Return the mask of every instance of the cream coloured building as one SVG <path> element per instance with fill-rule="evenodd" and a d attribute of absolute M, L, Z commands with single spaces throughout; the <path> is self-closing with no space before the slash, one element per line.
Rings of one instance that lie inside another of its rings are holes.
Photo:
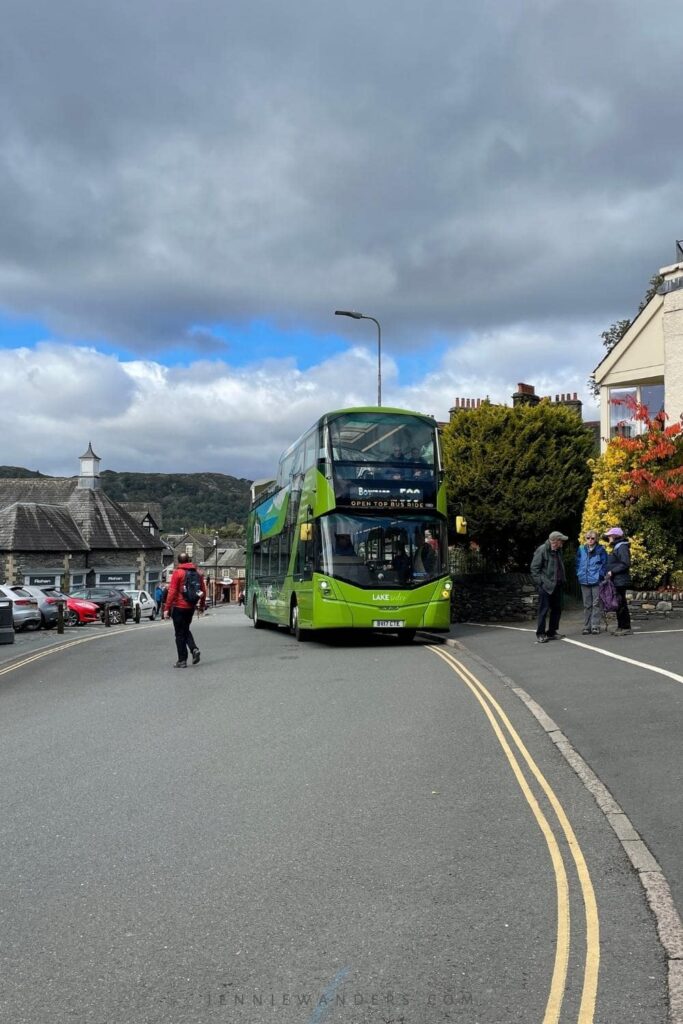
<path fill-rule="evenodd" d="M 631 419 L 627 406 L 615 404 L 628 396 L 647 406 L 651 415 L 665 408 L 670 423 L 676 422 L 683 412 L 683 261 L 660 269 L 664 281 L 659 291 L 637 317 L 621 340 L 605 357 L 595 370 L 595 381 L 600 386 L 601 446 L 603 451 L 610 438 L 618 434 L 632 436 L 642 429 L 639 423 Z"/>

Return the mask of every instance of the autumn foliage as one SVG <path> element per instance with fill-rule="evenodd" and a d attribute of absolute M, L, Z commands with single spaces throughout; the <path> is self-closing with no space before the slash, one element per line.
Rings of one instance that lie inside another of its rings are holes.
<path fill-rule="evenodd" d="M 593 480 L 584 509 L 582 527 L 603 530 L 619 524 L 631 538 L 632 574 L 634 585 L 641 588 L 655 587 L 667 582 L 681 557 L 683 489 L 683 425 L 681 420 L 669 426 L 664 411 L 651 417 L 646 407 L 629 399 L 622 403 L 625 411 L 624 421 L 642 424 L 642 431 L 633 437 L 617 436 L 612 439 L 603 455 L 592 461 Z"/>
<path fill-rule="evenodd" d="M 663 411 L 651 417 L 646 406 L 628 399 L 624 403 L 631 413 L 631 419 L 644 424 L 646 429 L 635 437 L 615 437 L 611 443 L 621 448 L 632 457 L 632 467 L 626 471 L 625 478 L 634 494 L 647 497 L 654 502 L 673 502 L 683 497 L 683 444 L 681 419 L 670 426 L 666 426 L 667 415 Z"/>

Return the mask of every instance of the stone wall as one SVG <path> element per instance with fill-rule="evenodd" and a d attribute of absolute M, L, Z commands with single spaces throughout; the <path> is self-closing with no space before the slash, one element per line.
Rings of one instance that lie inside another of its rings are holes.
<path fill-rule="evenodd" d="M 627 599 L 632 620 L 640 620 L 669 618 L 678 619 L 677 625 L 683 625 L 683 591 L 627 591 Z"/>
<path fill-rule="evenodd" d="M 496 574 L 454 574 L 451 607 L 451 622 L 477 621 L 482 622 L 535 620 L 537 612 L 537 591 L 529 575 L 520 573 Z M 683 590 L 673 591 L 626 591 L 632 621 L 670 618 L 683 627 Z"/>
<path fill-rule="evenodd" d="M 504 574 L 480 574 L 454 575 L 451 610 L 451 620 L 455 622 L 476 621 L 486 622 L 532 620 L 536 619 L 537 593 L 529 575 L 520 573 L 506 573 Z"/>

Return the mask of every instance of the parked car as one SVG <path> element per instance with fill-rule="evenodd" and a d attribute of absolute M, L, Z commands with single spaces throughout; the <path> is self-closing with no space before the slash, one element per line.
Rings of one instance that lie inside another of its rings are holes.
<path fill-rule="evenodd" d="M 37 599 L 21 586 L 15 585 L 0 585 L 0 593 L 12 600 L 13 620 L 15 632 L 19 632 L 23 630 L 35 630 L 41 627 L 42 621 Z"/>
<path fill-rule="evenodd" d="M 49 592 L 44 588 L 32 585 L 24 585 L 22 589 L 26 590 L 29 594 L 37 600 L 43 628 L 48 629 L 54 628 L 57 624 L 58 620 L 59 604 L 59 598 L 52 593 L 53 587 Z M 62 600 L 66 601 L 66 597 Z"/>
<path fill-rule="evenodd" d="M 109 605 L 110 623 L 119 624 L 132 615 L 132 600 L 121 591 L 104 587 L 84 587 L 72 591 L 71 597 L 83 599 L 94 603 L 100 608 L 100 616 L 104 621 L 105 606 Z"/>
<path fill-rule="evenodd" d="M 100 621 L 101 615 L 99 606 L 91 601 L 69 596 L 53 588 L 45 588 L 45 595 L 56 603 L 60 600 L 65 601 L 65 613 L 64 620 L 67 625 L 74 626 Z"/>
<path fill-rule="evenodd" d="M 141 618 L 148 618 L 153 621 L 157 615 L 156 601 L 149 593 L 143 590 L 127 590 L 123 592 L 133 601 L 133 612 L 139 604 Z"/>

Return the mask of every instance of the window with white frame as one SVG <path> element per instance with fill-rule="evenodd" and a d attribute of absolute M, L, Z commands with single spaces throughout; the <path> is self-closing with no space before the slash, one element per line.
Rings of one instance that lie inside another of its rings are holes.
<path fill-rule="evenodd" d="M 656 384 L 609 388 L 610 430 L 610 438 L 617 436 L 632 437 L 643 432 L 646 424 L 633 418 L 633 402 L 637 403 L 646 407 L 651 418 L 664 409 L 664 384 Z"/>

